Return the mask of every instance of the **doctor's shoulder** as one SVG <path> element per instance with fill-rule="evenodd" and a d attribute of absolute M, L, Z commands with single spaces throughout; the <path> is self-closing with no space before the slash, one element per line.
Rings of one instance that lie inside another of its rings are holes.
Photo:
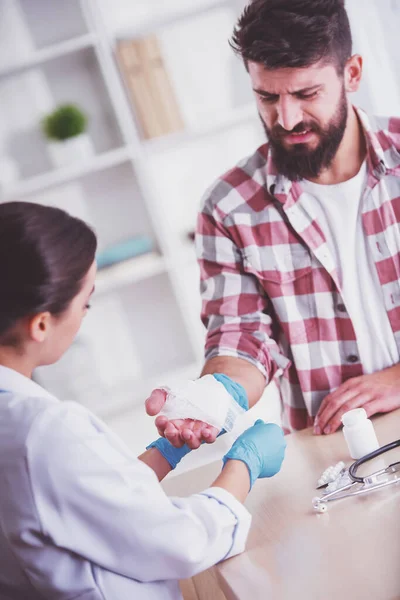
<path fill-rule="evenodd" d="M 70 401 L 56 401 L 39 414 L 33 422 L 26 440 L 27 460 L 28 467 L 35 478 L 43 482 L 49 478 L 55 483 L 68 480 L 70 484 L 80 477 L 90 477 L 90 473 L 114 470 L 115 465 L 127 464 L 132 462 L 140 463 L 137 458 L 117 435 L 100 419 L 86 407 L 76 402 Z"/>
<path fill-rule="evenodd" d="M 7 458 L 8 462 L 14 456 L 16 457 L 26 453 L 26 448 L 30 434 L 35 423 L 40 417 L 54 406 L 58 401 L 45 396 L 41 397 L 37 395 L 33 396 L 12 392 L 1 392 L 0 417 L 0 458 Z"/>
<path fill-rule="evenodd" d="M 36 451 L 40 448 L 47 453 L 52 451 L 57 446 L 61 446 L 65 444 L 84 442 L 104 432 L 108 429 L 106 425 L 84 406 L 74 401 L 61 401 L 54 399 L 53 403 L 49 401 L 42 411 L 38 412 L 37 416 L 33 421 L 27 439 L 27 445 L 32 451 Z"/>
<path fill-rule="evenodd" d="M 103 436 L 109 428 L 87 409 L 76 402 L 60 401 L 44 392 L 42 396 L 37 395 L 33 396 L 11 393 L 3 393 L 0 408 L 0 462 L 1 457 L 9 462 L 14 458 L 26 457 L 27 469 L 33 463 L 53 463 L 60 460 L 64 452 L 69 452 L 71 448 Z M 113 432 L 108 432 L 111 437 Z"/>

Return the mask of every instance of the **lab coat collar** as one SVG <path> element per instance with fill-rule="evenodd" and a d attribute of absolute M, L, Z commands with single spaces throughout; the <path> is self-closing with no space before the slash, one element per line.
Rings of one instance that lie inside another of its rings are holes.
<path fill-rule="evenodd" d="M 35 382 L 14 370 L 4 366 L 0 365 L 0 391 L 11 392 L 20 395 L 31 397 L 49 398 L 50 399 L 56 400 L 56 398 Z"/>

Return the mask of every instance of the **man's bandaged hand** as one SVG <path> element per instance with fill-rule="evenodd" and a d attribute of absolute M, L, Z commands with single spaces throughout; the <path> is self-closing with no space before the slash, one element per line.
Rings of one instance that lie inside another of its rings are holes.
<path fill-rule="evenodd" d="M 209 444 L 214 443 L 219 433 L 218 429 L 201 421 L 192 419 L 174 419 L 170 420 L 165 416 L 160 415 L 156 418 L 155 422 L 159 435 L 164 437 L 176 448 L 181 448 L 185 443 L 192 449 L 197 449 L 204 442 Z M 166 401 L 167 391 L 160 389 L 156 389 L 151 394 L 145 403 L 147 413 L 152 416 L 158 415 Z"/>
<path fill-rule="evenodd" d="M 231 429 L 235 419 L 239 414 L 248 409 L 248 402 L 246 393 L 243 387 L 223 374 L 205 375 L 197 381 L 191 381 L 173 390 L 163 389 L 155 389 L 145 403 L 147 413 L 152 416 L 159 415 L 156 419 L 155 423 L 160 435 L 166 438 L 174 447 L 179 448 L 186 444 L 191 449 L 196 449 L 203 443 L 213 443 L 223 427 Z M 166 403 L 168 393 L 170 393 L 168 402 Z M 161 410 L 164 414 L 160 414 Z"/>

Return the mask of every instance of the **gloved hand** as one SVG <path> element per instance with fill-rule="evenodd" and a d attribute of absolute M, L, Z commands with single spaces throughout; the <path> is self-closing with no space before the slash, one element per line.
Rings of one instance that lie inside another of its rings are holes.
<path fill-rule="evenodd" d="M 155 447 L 164 457 L 168 462 L 173 469 L 175 469 L 177 465 L 185 455 L 189 453 L 192 450 L 185 444 L 179 448 L 175 447 L 164 437 L 161 437 L 156 440 L 146 447 L 146 450 Z"/>
<path fill-rule="evenodd" d="M 166 438 L 171 443 L 166 445 L 160 441 L 165 438 L 160 438 L 153 443 L 150 447 L 156 447 L 173 466 L 166 454 L 170 455 L 170 446 L 174 447 L 178 450 L 182 450 L 186 447 L 186 452 L 181 456 L 176 464 L 178 464 L 179 460 L 192 449 L 196 449 L 203 443 L 213 443 L 218 435 L 218 429 L 200 421 L 195 421 L 191 419 L 178 419 L 170 421 L 164 416 L 159 416 L 156 420 L 156 425 L 160 434 Z M 233 398 L 243 409 L 248 410 L 248 399 L 245 389 L 238 383 L 234 381 L 229 377 L 223 374 L 213 374 L 214 378 L 222 384 Z M 149 415 L 154 416 L 159 413 L 166 400 L 166 392 L 162 390 L 154 390 L 150 396 L 146 401 L 146 410 Z M 226 432 L 222 430 L 219 435 Z M 185 437 L 188 433 L 190 437 Z M 189 440 L 186 445 L 185 440 Z"/>
<path fill-rule="evenodd" d="M 250 487 L 252 487 L 257 478 L 262 478 L 271 477 L 279 472 L 284 458 L 286 442 L 282 429 L 278 426 L 270 423 L 268 425 L 259 419 L 255 424 L 239 436 L 223 459 L 223 465 L 228 459 L 239 460 L 245 463 L 248 469 L 250 477 Z"/>

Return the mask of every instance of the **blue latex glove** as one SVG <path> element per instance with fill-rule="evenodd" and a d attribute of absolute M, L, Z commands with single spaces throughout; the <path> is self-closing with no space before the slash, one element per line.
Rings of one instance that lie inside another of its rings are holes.
<path fill-rule="evenodd" d="M 250 487 L 252 487 L 255 481 L 259 478 L 271 477 L 278 473 L 281 467 L 284 457 L 286 445 L 286 441 L 282 429 L 278 426 L 274 424 L 266 424 L 261 420 L 257 420 L 255 424 L 239 436 L 223 459 L 223 465 L 228 459 L 239 460 L 245 463 L 248 469 L 250 477 Z"/>
<path fill-rule="evenodd" d="M 160 437 L 145 448 L 148 449 L 155 447 L 160 452 L 169 463 L 174 470 L 183 457 L 192 450 L 185 444 L 180 448 L 174 447 L 168 440 L 163 437 Z M 218 381 L 223 384 L 226 389 L 237 403 L 244 409 L 248 411 L 248 400 L 246 391 L 240 384 L 234 381 L 229 377 L 223 374 L 213 374 L 214 378 Z M 218 437 L 226 433 L 224 429 L 220 432 Z"/>
<path fill-rule="evenodd" d="M 246 391 L 242 385 L 232 380 L 229 376 L 220 373 L 216 373 L 212 375 L 216 380 L 223 384 L 226 389 L 237 403 L 240 407 L 247 411 L 249 407 L 248 399 Z"/>
<path fill-rule="evenodd" d="M 146 450 L 155 447 L 164 457 L 168 462 L 173 469 L 175 469 L 177 465 L 185 455 L 189 453 L 192 450 L 185 444 L 180 448 L 174 447 L 165 437 L 161 437 L 156 440 L 146 447 Z"/>

